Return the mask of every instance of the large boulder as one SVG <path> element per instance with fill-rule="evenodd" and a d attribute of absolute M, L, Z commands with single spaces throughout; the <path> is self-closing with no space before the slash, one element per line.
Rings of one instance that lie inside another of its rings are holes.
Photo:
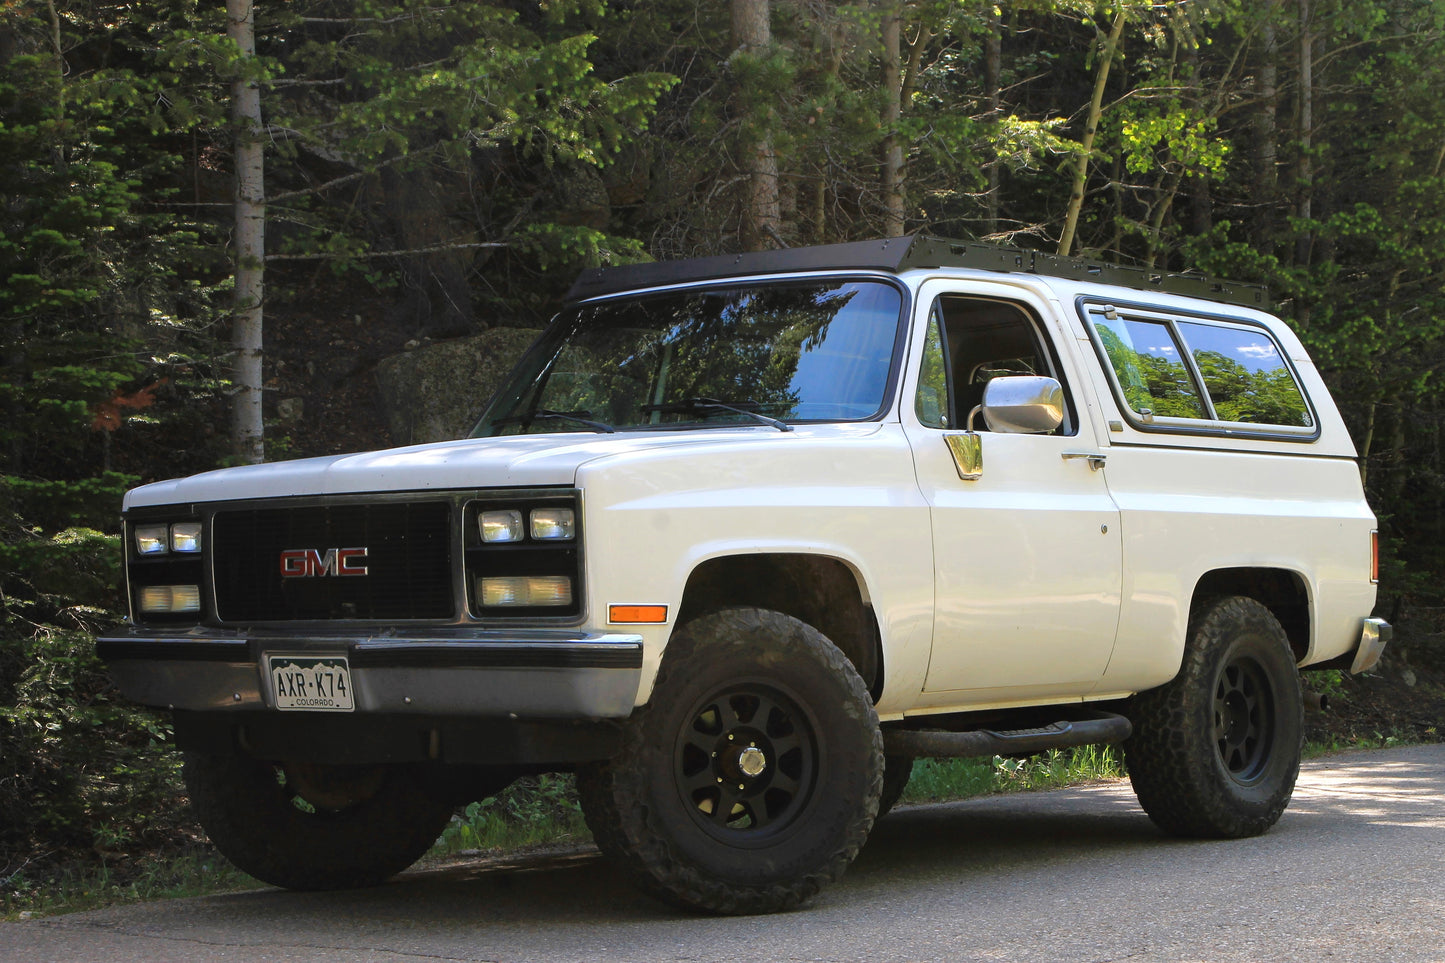
<path fill-rule="evenodd" d="M 537 329 L 498 328 L 473 336 L 432 344 L 381 360 L 376 369 L 380 398 L 394 444 L 415 444 L 463 437 L 471 430 L 485 404 L 518 359 L 540 334 Z"/>

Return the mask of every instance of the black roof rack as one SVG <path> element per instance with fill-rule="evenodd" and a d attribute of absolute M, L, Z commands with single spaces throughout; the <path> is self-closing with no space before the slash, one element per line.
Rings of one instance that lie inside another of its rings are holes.
<path fill-rule="evenodd" d="M 1038 274 L 1121 286 L 1138 290 L 1169 293 L 1252 307 L 1264 307 L 1268 304 L 1267 289 L 1262 285 L 1223 281 L 1195 273 L 1175 274 L 1117 265 L 1092 259 L 1054 255 L 1045 252 L 916 234 L 886 239 L 590 269 L 583 270 L 568 293 L 569 302 L 646 287 L 764 274 L 829 270 L 874 270 L 896 273 L 916 268 L 955 267 Z"/>

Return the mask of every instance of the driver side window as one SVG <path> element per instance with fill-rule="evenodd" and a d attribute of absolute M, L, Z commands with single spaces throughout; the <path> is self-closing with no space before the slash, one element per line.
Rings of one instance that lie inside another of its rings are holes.
<path fill-rule="evenodd" d="M 991 378 L 1012 375 L 1040 375 L 1058 378 L 1058 374 L 1042 344 L 1030 313 L 1012 302 L 947 294 L 936 299 L 930 312 L 915 408 L 920 422 L 933 428 L 988 430 L 981 417 L 970 419 L 970 414 L 981 402 L 984 389 Z M 1072 420 L 1067 415 L 1057 434 L 1073 434 Z"/>

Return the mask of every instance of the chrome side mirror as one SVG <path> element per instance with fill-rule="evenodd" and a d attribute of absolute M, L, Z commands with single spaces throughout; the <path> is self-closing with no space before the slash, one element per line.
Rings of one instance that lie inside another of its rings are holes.
<path fill-rule="evenodd" d="M 980 478 L 983 472 L 982 438 L 973 429 L 975 417 L 981 412 L 990 431 L 1002 433 L 1041 433 L 1053 431 L 1063 422 L 1064 399 L 1061 385 L 1055 378 L 1036 376 L 1004 376 L 991 379 L 985 387 L 981 404 L 968 413 L 964 432 L 944 436 L 960 479 L 972 481 Z"/>
<path fill-rule="evenodd" d="M 1064 399 L 1061 384 L 1055 378 L 1027 375 L 997 377 L 987 382 L 979 408 L 990 431 L 1005 433 L 1043 433 L 1053 431 L 1063 423 Z M 974 412 L 970 412 L 968 428 L 972 428 Z"/>

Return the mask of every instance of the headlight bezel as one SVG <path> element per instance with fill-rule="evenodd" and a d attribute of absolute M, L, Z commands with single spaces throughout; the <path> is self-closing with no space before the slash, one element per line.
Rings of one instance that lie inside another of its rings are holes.
<path fill-rule="evenodd" d="M 124 523 L 127 568 L 126 578 L 131 617 L 136 623 L 160 625 L 197 624 L 207 618 L 209 586 L 205 563 L 205 551 L 208 538 L 207 523 L 202 515 L 173 506 L 168 509 L 149 509 L 127 514 Z"/>
<path fill-rule="evenodd" d="M 583 613 L 581 494 L 575 490 L 527 490 L 480 494 L 466 504 L 466 583 L 469 615 L 482 621 L 528 619 L 575 622 Z M 518 518 L 521 524 L 521 539 L 488 539 L 488 530 L 495 532 Z"/>

